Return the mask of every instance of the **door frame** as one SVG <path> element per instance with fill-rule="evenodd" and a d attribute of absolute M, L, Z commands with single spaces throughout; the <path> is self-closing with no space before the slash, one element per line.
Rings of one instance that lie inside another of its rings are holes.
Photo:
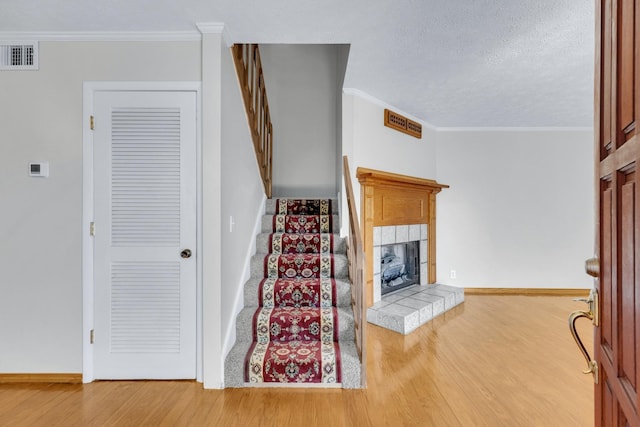
<path fill-rule="evenodd" d="M 83 383 L 94 382 L 94 354 L 91 342 L 91 332 L 94 327 L 94 258 L 93 239 L 90 233 L 90 225 L 94 218 L 94 181 L 93 154 L 94 140 L 90 122 L 93 111 L 95 93 L 103 91 L 123 92 L 128 91 L 169 92 L 195 92 L 196 98 L 196 254 L 202 254 L 202 142 L 201 116 L 202 112 L 201 81 L 169 82 L 141 82 L 89 81 L 83 83 L 83 116 L 82 121 L 83 137 L 83 174 L 82 179 L 83 189 L 82 224 L 82 303 L 83 307 L 82 336 L 83 363 L 82 376 Z M 196 380 L 203 383 L 203 358 L 202 261 L 201 255 L 196 257 Z"/>

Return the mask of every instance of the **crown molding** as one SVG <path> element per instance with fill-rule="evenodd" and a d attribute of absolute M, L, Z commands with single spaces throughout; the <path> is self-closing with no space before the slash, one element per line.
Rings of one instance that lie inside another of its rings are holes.
<path fill-rule="evenodd" d="M 351 95 L 357 96 L 372 103 L 394 111 L 422 124 L 426 127 L 437 132 L 593 132 L 593 127 L 514 127 L 484 127 L 480 126 L 460 127 L 438 127 L 423 120 L 409 114 L 356 88 L 343 88 L 343 93 Z"/>
<path fill-rule="evenodd" d="M 475 127 L 439 127 L 435 130 L 439 132 L 582 132 L 592 132 L 594 127 L 479 127 Z"/>
<path fill-rule="evenodd" d="M 222 23 L 212 22 L 214 23 L 197 23 L 195 24 L 200 33 L 205 34 L 222 34 L 224 30 L 224 24 Z"/>
<path fill-rule="evenodd" d="M 379 106 L 385 108 L 389 109 L 406 117 L 412 120 L 421 123 L 425 127 L 432 130 L 438 130 L 437 127 L 429 123 L 389 104 L 367 93 L 355 88 L 343 88 L 343 93 L 359 97 L 363 99 Z"/>
<path fill-rule="evenodd" d="M 85 41 L 89 42 L 94 41 L 200 41 L 202 37 L 200 31 L 194 30 L 188 30 L 186 31 L 142 31 L 138 32 L 126 31 L 108 31 L 102 32 L 98 31 L 78 32 L 74 31 L 66 32 L 0 32 L 0 39 L 5 40 L 46 41 Z"/>
<path fill-rule="evenodd" d="M 231 47 L 234 43 L 233 44 L 233 39 L 230 34 L 227 26 L 223 23 L 196 23 L 196 26 L 202 34 L 221 34 L 223 40 L 227 47 Z"/>

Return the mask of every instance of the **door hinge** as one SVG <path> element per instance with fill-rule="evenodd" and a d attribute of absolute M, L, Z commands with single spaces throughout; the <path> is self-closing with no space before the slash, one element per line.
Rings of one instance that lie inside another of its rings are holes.
<path fill-rule="evenodd" d="M 90 332 L 90 344 L 94 344 L 94 331 L 93 328 Z"/>
<path fill-rule="evenodd" d="M 93 130 L 94 130 L 95 125 L 94 122 L 94 117 L 92 114 L 90 117 L 90 129 Z"/>
<path fill-rule="evenodd" d="M 90 222 L 90 236 L 95 236 L 95 222 L 91 221 L 93 222 Z"/>

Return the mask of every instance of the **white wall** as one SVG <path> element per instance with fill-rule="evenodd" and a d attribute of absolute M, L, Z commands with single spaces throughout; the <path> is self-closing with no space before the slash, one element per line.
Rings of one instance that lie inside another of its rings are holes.
<path fill-rule="evenodd" d="M 343 96 L 343 125 L 342 154 L 348 156 L 352 177 L 356 206 L 360 211 L 360 185 L 356 177 L 357 168 L 361 167 L 428 179 L 436 179 L 436 132 L 431 128 L 423 124 L 423 134 L 421 140 L 384 126 L 384 109 L 388 108 L 403 115 L 408 115 L 400 110 L 375 99 L 353 90 L 346 90 Z M 342 213 L 342 234 L 346 234 L 346 208 Z M 343 203 L 346 207 L 346 200 L 343 196 Z M 421 122 L 413 117 L 408 116 L 414 120 Z"/>
<path fill-rule="evenodd" d="M 343 77 L 337 74 L 337 47 L 329 45 L 277 45 L 261 44 L 260 49 L 274 133 L 273 172 L 273 197 L 286 196 L 335 197 L 336 183 L 336 161 L 338 153 L 336 149 L 336 106 L 338 101 L 336 88 Z"/>
<path fill-rule="evenodd" d="M 0 71 L 0 342 L 0 373 L 80 373 L 82 369 L 82 268 L 81 264 L 82 164 L 82 85 L 84 81 L 199 81 L 204 65 L 200 42 L 40 42 L 40 71 Z M 588 132 L 439 132 L 425 127 L 422 141 L 383 127 L 383 103 L 346 93 L 343 97 L 342 152 L 349 155 L 359 207 L 359 186 L 354 173 L 359 166 L 433 179 L 452 186 L 438 195 L 438 280 L 462 286 L 515 287 L 591 287 L 591 282 L 583 272 L 583 261 L 593 253 L 592 134 Z M 251 233 L 261 205 L 261 188 L 250 144 L 228 56 L 219 35 L 205 37 L 214 49 L 206 55 L 209 74 L 203 81 L 203 112 L 212 114 L 203 118 L 203 209 L 204 215 L 203 272 L 205 327 L 205 385 L 220 386 L 222 377 L 222 341 L 231 339 L 233 319 L 253 242 Z M 291 151 L 297 149 L 327 168 L 284 172 L 294 177 L 319 176 L 327 195 L 335 194 L 336 134 L 335 100 L 336 58 L 329 48 L 319 48 L 318 55 L 328 61 L 320 79 L 327 88 L 327 133 L 310 148 L 292 141 Z M 27 165 L 29 161 L 49 161 L 51 170 L 48 179 L 28 178 Z M 228 220 L 233 214 L 237 227 L 229 233 Z M 448 280 L 449 269 L 457 270 L 457 281 Z M 321 154 L 310 151 L 317 144 L 322 147 Z M 225 247 L 224 262 L 220 263 L 220 248 Z M 208 359 L 217 359 L 207 373 Z M 315 59 L 305 58 L 304 63 L 316 64 Z M 306 181 L 297 181 L 305 192 Z"/>
<path fill-rule="evenodd" d="M 265 195 L 249 130 L 230 50 L 223 46 L 222 55 L 222 159 L 222 202 L 220 206 L 222 221 L 222 262 L 221 325 L 224 342 L 222 350 L 223 358 L 235 342 L 235 317 L 243 305 L 243 287 L 250 274 L 250 260 L 255 250 L 256 226 L 260 226 L 260 221 L 264 212 L 263 206 Z M 231 232 L 230 223 L 231 216 L 235 223 Z"/>
<path fill-rule="evenodd" d="M 594 254 L 593 131 L 506 131 L 460 131 L 438 132 L 437 157 L 438 164 L 437 177 L 439 182 L 451 185 L 437 196 L 437 282 L 467 287 L 528 288 L 590 288 L 593 282 L 584 272 L 584 261 Z M 456 279 L 450 279 L 450 270 L 456 270 Z"/>
<path fill-rule="evenodd" d="M 350 45 L 336 45 L 336 71 L 337 83 L 335 88 L 336 96 L 335 114 L 336 118 L 336 159 L 335 194 L 342 192 L 342 188 L 344 184 L 343 173 L 343 140 L 343 88 L 344 78 L 348 64 Z"/>
<path fill-rule="evenodd" d="M 357 209 L 360 210 L 360 186 L 355 176 L 358 167 L 362 167 L 430 179 L 451 186 L 437 195 L 437 282 L 465 287 L 518 288 L 589 288 L 593 283 L 584 272 L 584 260 L 593 256 L 594 239 L 593 152 L 593 132 L 585 130 L 494 130 L 439 130 L 423 125 L 423 139 L 419 140 L 383 126 L 383 112 L 385 107 L 404 114 L 399 110 L 358 91 L 347 89 L 343 97 L 343 137 L 342 152 L 349 157 Z M 346 222 L 343 210 L 342 235 L 346 234 Z M 456 279 L 450 279 L 450 270 L 456 270 Z"/>
<path fill-rule="evenodd" d="M 40 69 L 36 71 L 0 71 L 0 204 L 0 373 L 82 373 L 82 268 L 81 264 L 82 166 L 82 117 L 83 81 L 141 80 L 152 81 L 200 81 L 200 42 L 40 42 Z M 27 167 L 29 161 L 50 161 L 50 178 L 28 178 Z"/>

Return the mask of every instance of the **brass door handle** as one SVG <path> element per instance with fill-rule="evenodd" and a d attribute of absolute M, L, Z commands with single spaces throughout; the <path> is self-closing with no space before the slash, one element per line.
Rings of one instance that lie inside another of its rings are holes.
<path fill-rule="evenodd" d="M 584 302 L 589 304 L 589 311 L 577 310 L 570 314 L 568 321 L 570 331 L 576 343 L 587 362 L 587 370 L 583 371 L 584 374 L 592 373 L 596 384 L 598 383 L 598 365 L 596 361 L 592 359 L 577 332 L 575 322 L 580 318 L 585 318 L 590 319 L 593 325 L 597 326 L 599 322 L 598 309 L 598 291 L 594 288 L 587 299 L 581 298 L 574 300 Z"/>
<path fill-rule="evenodd" d="M 180 256 L 185 259 L 187 259 L 191 257 L 192 253 L 193 252 L 189 249 L 185 249 L 181 252 Z"/>

